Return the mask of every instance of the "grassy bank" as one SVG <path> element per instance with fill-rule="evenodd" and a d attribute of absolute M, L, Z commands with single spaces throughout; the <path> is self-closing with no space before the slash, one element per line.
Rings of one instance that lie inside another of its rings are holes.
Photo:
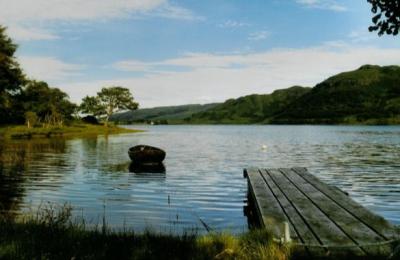
<path fill-rule="evenodd" d="M 39 138 L 64 137 L 76 137 L 85 136 L 102 135 L 115 134 L 137 132 L 141 130 L 135 130 L 123 128 L 116 126 L 111 125 L 107 126 L 101 125 L 95 125 L 80 123 L 75 123 L 70 125 L 58 127 L 54 126 L 48 127 L 33 127 L 29 128 L 25 126 L 6 126 L 0 127 L 0 137 L 6 138 L 21 139 Z"/>
<path fill-rule="evenodd" d="M 281 260 L 288 259 L 290 255 L 290 249 L 274 242 L 266 231 L 253 231 L 240 236 L 234 236 L 229 234 L 215 233 L 202 236 L 194 234 L 176 235 L 159 234 L 148 232 L 137 234 L 133 231 L 115 232 L 108 229 L 104 224 L 99 228 L 88 230 L 83 222 L 71 222 L 71 211 L 67 208 L 57 211 L 53 208 L 43 210 L 34 216 L 14 220 L 4 217 L 0 218 L 0 259 L 274 259 Z"/>
<path fill-rule="evenodd" d="M 232 235 L 228 233 L 209 233 L 205 235 L 190 233 L 181 235 L 165 234 L 150 232 L 138 233 L 128 230 L 118 232 L 110 230 L 103 219 L 103 224 L 91 229 L 86 229 L 84 221 L 72 221 L 70 207 L 58 207 L 50 206 L 39 211 L 35 214 L 14 219 L 9 216 L 0 215 L 0 259 L 132 259 L 250 259 L 271 259 L 275 260 L 298 259 L 338 259 L 338 256 L 328 254 L 321 258 L 311 258 L 305 255 L 301 248 L 296 248 L 275 242 L 266 230 L 253 230 L 241 235 Z M 343 260 L 348 259 L 390 259 L 382 256 L 356 257 L 342 252 L 339 257 Z M 392 259 L 399 259 L 396 254 Z"/>

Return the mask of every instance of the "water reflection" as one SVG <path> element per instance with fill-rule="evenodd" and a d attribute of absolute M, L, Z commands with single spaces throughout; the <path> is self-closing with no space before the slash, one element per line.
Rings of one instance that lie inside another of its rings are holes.
<path fill-rule="evenodd" d="M 18 210 L 23 196 L 24 190 L 21 184 L 24 180 L 21 176 L 25 166 L 24 160 L 25 152 L 20 152 L 16 151 L 12 153 L 6 153 L 6 152 L 3 146 L 0 146 L 0 209 L 1 213 L 7 213 L 7 215 L 12 214 Z"/>
<path fill-rule="evenodd" d="M 36 208 L 43 202 L 62 204 L 67 201 L 75 208 L 74 215 L 82 216 L 90 223 L 97 224 L 104 214 L 109 225 L 116 228 L 126 226 L 138 231 L 151 227 L 158 231 L 181 232 L 202 226 L 201 220 L 214 230 L 229 230 L 233 232 L 241 232 L 247 229 L 247 218 L 243 216 L 247 189 L 247 182 L 242 176 L 242 169 L 248 167 L 306 167 L 327 183 L 338 186 L 363 205 L 394 222 L 400 224 L 400 136 L 400 127 L 286 126 L 153 126 L 146 132 L 105 137 L 65 140 L 61 139 L 12 141 L 0 143 L 0 207 L 7 212 L 21 212 Z M 127 152 L 128 148 L 143 143 L 162 148 L 168 152 L 164 164 L 151 169 L 131 165 Z M 263 144 L 268 148 L 263 150 Z"/>
<path fill-rule="evenodd" d="M 13 141 L 3 142 L 0 145 L 0 212 L 9 216 L 14 216 L 16 212 L 18 212 L 26 192 L 26 187 L 27 185 L 41 179 L 46 174 L 45 170 L 35 172 L 35 174 L 27 174 L 32 166 L 37 162 L 43 160 L 46 155 L 50 157 L 55 154 L 65 153 L 65 140 L 46 139 L 46 140 Z M 61 158 L 57 157 L 53 160 L 45 160 L 50 165 L 62 168 L 67 163 Z M 51 176 L 50 179 L 55 178 L 59 181 L 59 177 Z M 51 185 L 56 187 L 56 183 Z"/>
<path fill-rule="evenodd" d="M 158 173 L 165 176 L 166 170 L 165 166 L 163 163 L 145 164 L 139 164 L 132 162 L 131 162 L 129 166 L 129 171 L 133 173 L 139 174 L 143 174 L 150 173 L 148 174 L 154 173 Z"/>

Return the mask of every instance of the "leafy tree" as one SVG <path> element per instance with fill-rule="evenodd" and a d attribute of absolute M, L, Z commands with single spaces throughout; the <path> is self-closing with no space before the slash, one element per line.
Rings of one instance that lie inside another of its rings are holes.
<path fill-rule="evenodd" d="M 71 119 L 73 114 L 76 109 L 76 105 L 72 104 L 68 99 L 68 95 L 57 88 L 50 88 L 45 82 L 31 81 L 27 81 L 14 55 L 17 49 L 17 45 L 13 43 L 11 39 L 5 34 L 7 28 L 0 26 L 0 123 L 23 123 L 25 114 L 25 119 L 29 126 L 32 125 L 32 121 L 41 120 L 51 124 L 62 124 L 67 119 Z M 38 118 L 33 118 L 35 114 Z"/>
<path fill-rule="evenodd" d="M 372 6 L 371 10 L 374 15 L 372 19 L 373 25 L 369 27 L 369 31 L 378 31 L 378 35 L 380 36 L 384 34 L 393 35 L 398 35 L 400 28 L 400 0 L 367 0 Z"/>
<path fill-rule="evenodd" d="M 86 96 L 83 101 L 80 107 L 83 113 L 90 113 L 97 116 L 105 115 L 105 122 L 107 126 L 110 116 L 116 112 L 123 110 L 134 110 L 138 108 L 138 103 L 135 102 L 133 97 L 129 90 L 129 89 L 118 86 L 114 86 L 112 87 L 104 88 L 99 92 L 98 92 L 96 97 L 92 97 Z"/>
<path fill-rule="evenodd" d="M 106 120 L 106 124 L 108 121 L 110 116 L 114 113 L 121 110 L 134 110 L 138 108 L 138 103 L 134 102 L 134 98 L 130 92 L 129 89 L 121 87 L 116 86 L 114 87 L 104 88 L 98 93 L 98 97 L 100 101 L 101 106 L 105 108 Z"/>
<path fill-rule="evenodd" d="M 17 49 L 17 45 L 13 43 L 11 39 L 5 34 L 6 28 L 1 26 L 0 27 L 0 92 L 2 93 L 5 91 L 17 91 L 21 89 L 21 87 L 25 81 L 24 75 L 17 62 L 14 56 Z"/>
<path fill-rule="evenodd" d="M 64 120 L 72 119 L 72 115 L 75 113 L 76 105 L 72 103 L 68 100 L 68 95 L 59 89 L 57 88 L 50 88 L 46 82 L 38 81 L 30 81 L 25 88 L 22 93 L 22 98 L 25 111 L 31 111 L 37 114 L 40 120 L 44 121 L 45 123 L 54 125 L 57 124 L 63 124 Z"/>
<path fill-rule="evenodd" d="M 25 79 L 24 75 L 17 62 L 14 55 L 17 48 L 17 45 L 13 43 L 11 39 L 5 34 L 6 28 L 1 26 L 0 27 L 0 122 L 6 122 L 12 119 L 12 115 L 11 114 L 14 101 L 13 99 L 15 94 L 16 94 L 21 90 L 21 86 L 25 83 Z"/>
<path fill-rule="evenodd" d="M 82 103 L 80 104 L 79 109 L 82 113 L 86 114 L 90 114 L 94 116 L 98 116 L 102 115 L 102 111 L 104 110 L 100 105 L 99 99 L 96 97 L 87 96 L 82 99 Z"/>

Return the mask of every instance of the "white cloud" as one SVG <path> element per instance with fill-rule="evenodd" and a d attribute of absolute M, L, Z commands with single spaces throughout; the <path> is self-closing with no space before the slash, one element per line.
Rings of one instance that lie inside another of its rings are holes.
<path fill-rule="evenodd" d="M 298 3 L 305 6 L 310 8 L 314 8 L 330 10 L 340 12 L 347 11 L 347 7 L 341 4 L 340 4 L 335 0 L 294 0 Z"/>
<path fill-rule="evenodd" d="M 102 19 L 121 18 L 128 17 L 135 14 L 152 15 L 176 19 L 197 19 L 197 17 L 189 10 L 179 6 L 169 3 L 168 0 L 56 0 L 52 1 L 46 0 L 15 0 L 11 1 L 5 0 L 0 0 L 0 21 L 5 21 L 11 23 L 15 22 L 38 21 L 68 21 Z"/>
<path fill-rule="evenodd" d="M 366 42 L 371 41 L 376 39 L 375 35 L 370 33 L 367 29 L 363 29 L 359 30 L 355 30 L 350 32 L 348 36 L 349 39 L 353 42 L 357 43 L 362 42 Z"/>
<path fill-rule="evenodd" d="M 253 41 L 257 41 L 265 39 L 270 35 L 270 32 L 266 31 L 258 31 L 256 32 L 250 33 L 248 39 Z"/>
<path fill-rule="evenodd" d="M 49 31 L 43 29 L 30 27 L 25 27 L 16 25 L 8 28 L 7 32 L 9 36 L 13 39 L 17 41 L 22 41 L 43 40 L 52 40 L 60 38 L 55 34 Z"/>
<path fill-rule="evenodd" d="M 230 20 L 226 20 L 228 21 L 225 21 L 217 25 L 218 27 L 223 28 L 235 28 L 249 26 L 249 24 L 247 23 L 236 21 Z"/>
<path fill-rule="evenodd" d="M 62 84 L 63 88 L 75 101 L 79 101 L 83 96 L 95 94 L 101 87 L 111 85 L 121 85 L 130 88 L 142 107 L 223 101 L 229 98 L 255 93 L 269 93 L 276 89 L 285 88 L 294 85 L 313 86 L 330 76 L 344 71 L 353 70 L 365 64 L 375 64 L 382 65 L 399 64 L 400 58 L 400 49 L 381 49 L 373 47 L 362 47 L 342 44 L 334 47 L 327 45 L 317 47 L 301 49 L 277 49 L 258 53 L 223 55 L 204 53 L 191 53 L 177 58 L 152 62 L 146 62 L 134 61 L 131 65 L 136 72 L 138 68 L 148 71 L 159 70 L 161 66 L 170 67 L 179 66 L 187 69 L 182 71 L 176 71 L 166 70 L 161 73 L 148 73 L 143 76 L 121 78 L 113 80 L 95 81 L 67 84 Z M 123 70 L 130 70 L 128 61 L 123 61 Z"/>
<path fill-rule="evenodd" d="M 24 71 L 29 77 L 37 80 L 52 81 L 60 80 L 64 80 L 69 77 L 74 76 L 80 75 L 80 71 L 85 67 L 83 65 L 73 64 L 67 63 L 53 57 L 26 56 L 17 57 L 20 64 L 24 69 Z"/>
<path fill-rule="evenodd" d="M 192 68 L 196 69 L 203 68 L 225 68 L 230 67 L 236 63 L 236 62 L 240 62 L 237 55 L 232 55 L 234 56 L 228 55 L 218 55 L 207 53 L 188 53 L 183 56 L 178 58 L 170 59 L 158 62 L 159 65 L 163 65 L 178 66 Z"/>
<path fill-rule="evenodd" d="M 167 3 L 165 3 L 158 8 L 152 11 L 153 12 L 148 12 L 147 15 L 159 17 L 162 17 L 170 19 L 189 20 L 204 20 L 205 18 L 201 16 L 196 15 L 190 10 L 173 4 Z"/>
<path fill-rule="evenodd" d="M 58 36 L 44 29 L 50 22 L 59 21 L 86 21 L 128 18 L 134 16 L 146 17 L 147 16 L 153 16 L 162 17 L 170 19 L 193 20 L 200 20 L 205 18 L 194 15 L 193 12 L 180 6 L 169 3 L 168 0 L 51 0 L 0 0 L 0 24 L 7 25 L 11 34 L 15 36 L 17 40 L 49 40 L 57 38 Z"/>
<path fill-rule="evenodd" d="M 139 72 L 162 72 L 164 73 L 168 71 L 162 71 L 162 68 L 174 68 L 179 67 L 189 69 L 212 68 L 227 68 L 232 67 L 235 65 L 240 65 L 236 62 L 246 62 L 244 61 L 240 61 L 237 56 L 231 56 L 217 55 L 206 53 L 187 53 L 181 57 L 174 58 L 160 61 L 149 62 L 145 62 L 137 60 L 126 60 L 117 62 L 112 65 L 112 67 L 118 70 L 124 71 Z"/>
<path fill-rule="evenodd" d="M 143 72 L 150 71 L 151 69 L 155 64 L 143 62 L 144 61 L 134 60 L 127 60 L 125 61 L 121 61 L 117 62 L 112 65 L 115 69 L 123 71 L 139 72 Z"/>
<path fill-rule="evenodd" d="M 46 0 L 15 0 L 11 1 L 3 0 L 0 3 L 0 16 L 3 20 L 12 22 L 29 21 L 69 20 L 87 20 L 99 18 L 104 19 L 125 16 L 132 12 L 146 12 L 166 3 L 165 0 L 81 0 L 56 0 L 52 1 Z"/>

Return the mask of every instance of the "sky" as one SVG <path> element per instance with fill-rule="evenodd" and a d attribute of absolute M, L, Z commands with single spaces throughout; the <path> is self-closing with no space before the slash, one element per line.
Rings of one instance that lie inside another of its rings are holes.
<path fill-rule="evenodd" d="M 370 4 L 363 0 L 146 0 L 0 0 L 0 24 L 8 27 L 7 33 L 19 46 L 16 57 L 29 78 L 47 81 L 51 86 L 63 89 L 76 104 L 86 95 L 95 95 L 102 87 L 121 86 L 129 88 L 142 108 L 158 106 L 220 102 L 227 99 L 255 93 L 263 94 L 295 85 L 312 86 L 337 73 L 356 69 L 364 64 L 400 65 L 400 37 L 380 36 L 367 30 L 371 20 Z"/>

